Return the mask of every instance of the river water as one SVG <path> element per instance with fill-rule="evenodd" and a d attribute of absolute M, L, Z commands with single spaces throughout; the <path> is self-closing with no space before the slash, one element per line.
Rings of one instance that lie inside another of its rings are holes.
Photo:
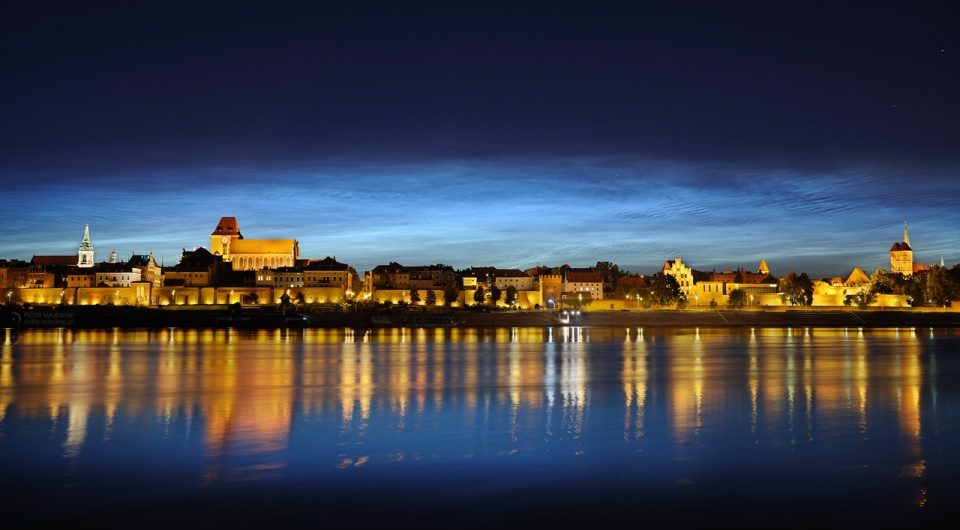
<path fill-rule="evenodd" d="M 223 330 L 3 330 L 0 387 L 0 481 L 5 517 L 24 517 L 35 523 L 96 524 L 103 527 L 162 527 L 213 528 L 315 526 L 513 527 L 539 523 L 565 527 L 624 524 L 900 524 L 934 526 L 960 512 L 960 329 L 646 329 L 530 328 Z"/>

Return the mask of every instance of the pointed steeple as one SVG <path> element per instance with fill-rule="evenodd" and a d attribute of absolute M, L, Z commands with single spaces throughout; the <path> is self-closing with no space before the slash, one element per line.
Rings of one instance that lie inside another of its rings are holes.
<path fill-rule="evenodd" d="M 909 238 L 906 221 L 904 223 L 904 234 L 902 242 L 895 243 L 890 250 L 891 272 L 901 274 L 907 277 L 912 276 L 914 271 L 913 260 L 913 251 L 909 243 Z"/>
<path fill-rule="evenodd" d="M 78 267 L 94 267 L 94 248 L 91 243 L 88 223 L 85 227 L 83 239 L 78 251 Z"/>
<path fill-rule="evenodd" d="M 82 243 L 80 249 L 93 249 L 91 242 L 89 229 L 89 225 L 86 223 Z"/>

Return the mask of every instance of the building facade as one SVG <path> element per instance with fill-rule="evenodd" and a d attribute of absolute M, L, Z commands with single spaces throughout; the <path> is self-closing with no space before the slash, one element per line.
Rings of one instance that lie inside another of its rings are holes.
<path fill-rule="evenodd" d="M 890 273 L 901 274 L 908 277 L 912 275 L 914 271 L 913 260 L 913 250 L 910 245 L 908 232 L 906 223 L 905 221 L 904 226 L 903 242 L 894 243 L 890 250 Z"/>
<path fill-rule="evenodd" d="M 216 256 L 220 256 L 225 263 L 231 263 L 233 270 L 241 271 L 246 270 L 276 269 L 282 267 L 293 267 L 299 258 L 299 247 L 296 239 L 246 239 L 242 236 L 236 217 L 222 217 L 211 235 L 210 252 Z"/>
<path fill-rule="evenodd" d="M 563 294 L 561 298 L 569 302 L 585 300 L 603 300 L 603 279 L 601 275 L 598 271 L 585 269 L 571 269 L 564 272 Z"/>
<path fill-rule="evenodd" d="M 94 259 L 94 248 L 92 245 L 89 232 L 89 225 L 85 225 L 83 238 L 80 246 L 78 249 L 78 259 L 77 266 L 86 268 L 93 267 L 95 262 Z"/>
<path fill-rule="evenodd" d="M 663 274 L 671 276 L 676 280 L 682 293 L 689 299 L 693 291 L 694 281 L 691 269 L 684 264 L 680 258 L 677 258 L 672 261 L 666 261 L 662 269 Z"/>

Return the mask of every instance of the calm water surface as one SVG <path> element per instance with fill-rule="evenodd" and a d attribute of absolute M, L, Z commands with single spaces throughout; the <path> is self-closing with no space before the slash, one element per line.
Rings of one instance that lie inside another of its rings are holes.
<path fill-rule="evenodd" d="M 323 330 L 4 331 L 0 367 L 0 478 L 4 515 L 38 522 L 96 523 L 103 527 L 179 526 L 188 528 L 314 526 L 512 527 L 536 522 L 569 527 L 643 523 L 696 524 L 729 522 L 761 527 L 804 522 L 824 525 L 893 523 L 932 527 L 960 513 L 960 331 L 939 329 L 601 329 L 559 328 Z"/>

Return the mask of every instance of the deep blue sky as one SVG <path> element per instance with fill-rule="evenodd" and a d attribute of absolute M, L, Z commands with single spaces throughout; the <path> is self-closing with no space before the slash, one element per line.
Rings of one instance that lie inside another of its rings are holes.
<path fill-rule="evenodd" d="M 888 251 L 908 224 L 917 262 L 960 262 L 960 12 L 953 2 L 689 2 L 635 3 L 473 2 L 40 2 L 3 3 L 0 7 L 0 212 L 0 258 L 29 260 L 33 254 L 74 254 L 88 223 L 99 260 L 152 252 L 169 266 L 186 247 L 206 246 L 220 215 L 236 216 L 246 238 L 297 238 L 304 258 L 333 256 L 362 272 L 382 263 L 517 267 L 618 263 L 621 268 L 650 275 L 676 256 L 697 270 L 755 268 L 763 257 L 778 277 L 794 270 L 820 278 L 890 267 Z"/>

